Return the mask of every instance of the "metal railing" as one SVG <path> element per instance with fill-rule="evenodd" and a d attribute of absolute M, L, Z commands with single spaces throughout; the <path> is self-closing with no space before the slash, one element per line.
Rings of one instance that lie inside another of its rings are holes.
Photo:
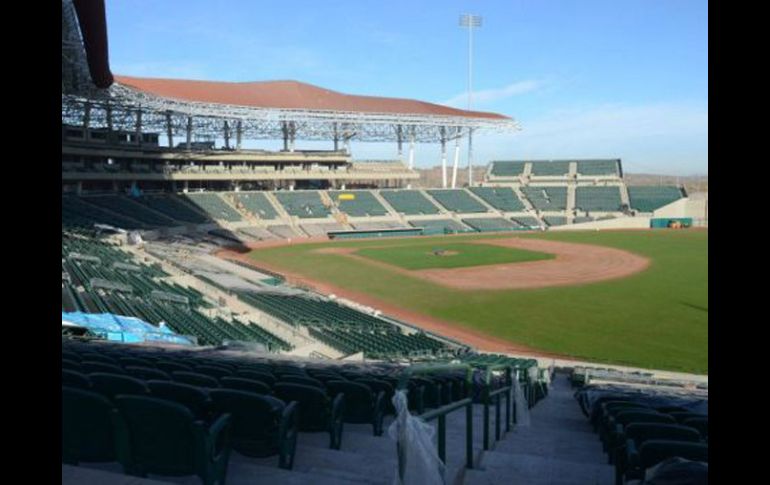
<path fill-rule="evenodd" d="M 421 398 L 416 402 L 420 419 L 426 422 L 436 419 L 438 428 L 437 445 L 439 459 L 446 465 L 446 415 L 461 408 L 465 408 L 466 432 L 466 468 L 473 469 L 473 367 L 467 364 L 430 364 L 426 365 L 414 365 L 404 370 L 399 377 L 398 389 L 408 393 L 409 379 L 414 376 L 451 371 L 463 370 L 466 374 L 465 398 L 439 407 L 423 413 Z M 490 405 L 495 404 L 495 441 L 500 440 L 503 432 L 501 402 L 505 398 L 505 433 L 511 430 L 512 417 L 515 424 L 516 419 L 512 393 L 513 389 L 512 379 L 517 378 L 509 365 L 500 364 L 486 367 L 481 396 L 483 407 L 483 450 L 489 450 L 490 422 Z M 397 446 L 399 469 L 399 475 L 403 481 L 405 469 L 406 444 L 398 441 Z M 506 385 L 496 390 L 491 390 L 492 378 L 495 372 L 504 371 Z M 418 392 L 418 398 L 422 395 L 421 388 Z"/>

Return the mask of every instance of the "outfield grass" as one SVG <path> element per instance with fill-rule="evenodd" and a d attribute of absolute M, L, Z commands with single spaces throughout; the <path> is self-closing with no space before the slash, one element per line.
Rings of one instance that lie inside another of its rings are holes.
<path fill-rule="evenodd" d="M 456 243 L 442 242 L 438 244 L 434 241 L 424 242 L 411 240 L 404 242 L 400 245 L 389 245 L 385 247 L 364 248 L 357 250 L 355 254 L 368 258 L 410 270 L 415 270 L 437 268 L 455 268 L 552 259 L 554 255 L 546 253 L 497 246 L 467 243 Z M 443 255 L 437 255 L 433 253 L 438 249 L 447 252 Z"/>
<path fill-rule="evenodd" d="M 366 292 L 388 302 L 531 347 L 593 361 L 688 372 L 707 373 L 708 315 L 708 232 L 692 230 L 655 230 L 619 232 L 558 232 L 517 235 L 523 237 L 602 245 L 628 250 L 649 257 L 652 262 L 647 270 L 626 278 L 578 286 L 526 290 L 466 291 L 454 290 L 361 262 L 352 263 L 345 255 L 310 252 L 319 247 L 383 248 L 404 246 L 405 239 L 365 241 L 353 241 L 286 246 L 255 251 L 251 255 L 256 262 L 265 261 L 350 290 Z M 512 236 L 498 234 L 491 236 L 471 236 L 424 238 L 415 238 L 414 243 L 441 246 L 484 238 Z"/>

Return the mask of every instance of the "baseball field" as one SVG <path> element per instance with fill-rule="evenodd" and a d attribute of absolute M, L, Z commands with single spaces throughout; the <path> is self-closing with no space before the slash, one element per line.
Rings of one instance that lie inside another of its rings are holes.
<path fill-rule="evenodd" d="M 258 266 L 286 274 L 291 280 L 364 302 L 420 326 L 421 319 L 463 332 L 532 350 L 591 361 L 708 374 L 708 232 L 704 230 L 654 230 L 606 232 L 562 232 L 428 237 L 292 244 L 255 249 L 246 256 Z"/>

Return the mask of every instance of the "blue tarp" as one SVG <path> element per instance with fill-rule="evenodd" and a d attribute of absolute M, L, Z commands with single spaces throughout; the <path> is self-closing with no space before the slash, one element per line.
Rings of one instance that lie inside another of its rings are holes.
<path fill-rule="evenodd" d="M 67 322 L 87 328 L 95 333 L 103 335 L 109 340 L 130 343 L 149 341 L 161 341 L 186 345 L 193 345 L 189 338 L 175 334 L 167 325 L 156 326 L 134 317 L 128 317 L 108 313 L 96 314 L 77 312 L 62 312 L 62 323 Z"/>

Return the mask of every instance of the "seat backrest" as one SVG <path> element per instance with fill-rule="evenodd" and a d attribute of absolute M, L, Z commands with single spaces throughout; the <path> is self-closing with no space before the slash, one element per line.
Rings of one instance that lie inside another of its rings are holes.
<path fill-rule="evenodd" d="M 441 406 L 441 397 L 439 393 L 439 388 L 440 384 L 430 379 L 418 377 L 413 377 L 409 381 L 424 387 L 424 406 L 434 408 Z"/>
<path fill-rule="evenodd" d="M 370 388 L 365 384 L 358 382 L 331 380 L 326 383 L 329 394 L 332 398 L 341 393 L 344 394 L 345 404 L 344 417 L 346 421 L 355 422 L 370 422 L 373 416 L 374 404 L 375 396 Z"/>
<path fill-rule="evenodd" d="M 634 409 L 634 410 L 623 411 L 615 415 L 614 419 L 616 423 L 624 425 L 624 426 L 634 422 L 643 423 L 668 423 L 675 424 L 674 418 L 668 415 L 649 410 L 638 410 Z"/>
<path fill-rule="evenodd" d="M 105 373 L 93 373 L 88 376 L 91 381 L 94 390 L 110 398 L 120 394 L 143 395 L 149 394 L 149 390 L 144 381 L 125 375 Z"/>
<path fill-rule="evenodd" d="M 171 376 L 167 373 L 158 369 L 153 368 L 149 367 L 139 366 L 126 366 L 125 369 L 127 373 L 131 376 L 146 380 L 171 380 Z"/>
<path fill-rule="evenodd" d="M 218 380 L 223 377 L 231 376 L 233 372 L 229 369 L 225 367 L 220 366 L 206 365 L 196 365 L 195 368 L 195 372 L 200 374 L 204 374 L 214 378 Z"/>
<path fill-rule="evenodd" d="M 79 362 L 82 360 L 79 354 L 75 352 L 64 350 L 62 350 L 61 354 L 61 358 L 77 362 Z"/>
<path fill-rule="evenodd" d="M 82 371 L 82 367 L 79 361 L 77 361 L 69 359 L 62 358 L 61 361 L 61 368 L 64 369 L 69 369 L 74 370 L 80 372 Z"/>
<path fill-rule="evenodd" d="M 180 362 L 169 361 L 165 360 L 161 360 L 155 363 L 156 368 L 170 374 L 170 373 L 175 371 L 190 372 L 194 371 L 192 367 Z"/>
<path fill-rule="evenodd" d="M 80 354 L 81 362 L 88 361 L 94 362 L 98 362 L 115 365 L 118 365 L 119 363 L 116 359 L 101 353 L 91 352 L 84 352 Z"/>
<path fill-rule="evenodd" d="M 375 393 L 384 392 L 387 399 L 390 399 L 394 393 L 394 389 L 391 384 L 385 381 L 372 378 L 358 378 L 355 382 L 363 384 L 367 386 Z"/>
<path fill-rule="evenodd" d="M 626 438 L 631 439 L 635 442 L 638 448 L 644 442 L 648 440 L 669 440 L 699 442 L 701 439 L 700 435 L 696 429 L 690 427 L 666 423 L 637 423 L 628 424 L 624 430 Z"/>
<path fill-rule="evenodd" d="M 228 413 L 232 415 L 232 431 L 233 445 L 235 449 L 249 456 L 268 456 L 278 451 L 279 426 L 285 405 L 282 401 L 273 397 L 234 389 L 217 389 L 211 391 L 212 407 L 215 412 Z"/>
<path fill-rule="evenodd" d="M 707 417 L 703 414 L 686 411 L 683 412 L 671 412 L 666 414 L 671 415 L 679 423 L 683 423 L 685 420 L 693 418 L 700 418 Z"/>
<path fill-rule="evenodd" d="M 127 427 L 132 462 L 145 472 L 167 475 L 189 475 L 197 472 L 196 461 L 198 457 L 196 447 L 198 443 L 194 429 L 195 417 L 192 412 L 183 405 L 167 400 L 152 397 L 120 395 L 115 398 L 115 403 Z"/>
<path fill-rule="evenodd" d="M 308 386 L 312 386 L 316 387 L 320 389 L 325 389 L 323 382 L 309 377 L 301 376 L 295 376 L 283 374 L 279 379 L 279 382 L 286 383 L 294 383 Z"/>
<path fill-rule="evenodd" d="M 211 403 L 208 392 L 205 388 L 198 387 L 180 382 L 160 380 L 148 380 L 147 384 L 153 397 L 172 401 L 184 405 L 195 415 L 197 419 L 206 419 L 209 415 L 211 408 Z"/>
<path fill-rule="evenodd" d="M 118 365 L 95 361 L 81 361 L 81 367 L 84 373 L 90 373 L 99 372 L 115 374 L 125 374 L 125 370 Z"/>
<path fill-rule="evenodd" d="M 697 417 L 695 418 L 689 418 L 683 421 L 683 425 L 696 429 L 704 439 L 708 439 L 708 417 Z"/>
<path fill-rule="evenodd" d="M 262 382 L 271 387 L 275 384 L 276 380 L 275 376 L 271 374 L 266 372 L 262 372 L 251 370 L 238 370 L 233 376 L 257 381 Z"/>
<path fill-rule="evenodd" d="M 152 361 L 147 359 L 143 359 L 134 357 L 121 357 L 119 360 L 120 365 L 125 368 L 128 366 L 149 367 L 154 365 Z"/>
<path fill-rule="evenodd" d="M 171 373 L 173 381 L 180 382 L 195 386 L 206 388 L 219 388 L 220 386 L 218 380 L 208 375 L 192 372 L 175 371 Z"/>
<path fill-rule="evenodd" d="M 694 461 L 708 462 L 708 445 L 703 443 L 698 443 L 668 440 L 648 440 L 643 443 L 639 449 L 640 463 L 643 469 L 649 468 L 668 458 L 678 457 Z"/>
<path fill-rule="evenodd" d="M 298 401 L 298 410 L 300 429 L 306 431 L 318 431 L 328 429 L 331 412 L 331 402 L 326 392 L 316 387 L 290 383 L 285 383 L 279 382 L 274 387 L 274 392 L 277 397 L 286 403 L 293 401 Z"/>
<path fill-rule="evenodd" d="M 66 386 L 62 386 L 62 457 L 65 462 L 76 463 L 80 461 L 93 462 L 108 462 L 116 460 L 114 441 L 113 428 L 110 415 L 114 407 L 111 401 L 99 393 Z"/>
<path fill-rule="evenodd" d="M 87 375 L 73 370 L 66 369 L 62 369 L 61 374 L 62 385 L 65 386 L 89 390 L 91 389 L 92 385 Z"/>
<path fill-rule="evenodd" d="M 270 394 L 271 390 L 269 386 L 263 382 L 237 377 L 223 377 L 220 381 L 220 383 L 223 388 L 230 389 L 241 390 L 258 394 Z"/>

